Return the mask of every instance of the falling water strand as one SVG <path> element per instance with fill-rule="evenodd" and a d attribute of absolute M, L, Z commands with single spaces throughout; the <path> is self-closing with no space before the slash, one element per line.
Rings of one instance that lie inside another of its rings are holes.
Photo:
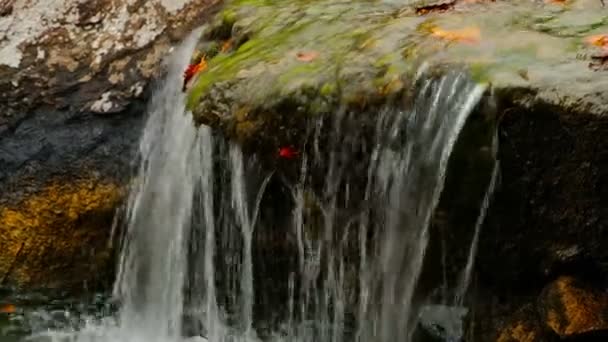
<path fill-rule="evenodd" d="M 119 264 L 113 294 L 121 306 L 115 318 L 109 317 L 99 322 L 90 321 L 77 331 L 51 331 L 31 337 L 43 336 L 44 340 L 58 341 L 105 342 L 154 342 L 181 341 L 185 301 L 184 290 L 187 286 L 188 256 L 195 195 L 195 189 L 200 188 L 201 170 L 211 165 L 210 154 L 201 150 L 201 141 L 211 138 L 209 130 L 198 130 L 192 123 L 192 116 L 185 111 L 185 96 L 181 91 L 182 73 L 189 60 L 200 32 L 196 30 L 186 41 L 176 48 L 166 62 L 166 76 L 154 91 L 148 106 L 148 116 L 139 145 L 139 169 L 130 190 L 125 216 L 126 226 L 121 232 Z M 206 191 L 210 191 L 208 178 L 205 185 Z M 208 217 L 207 223 L 214 220 Z"/>
<path fill-rule="evenodd" d="M 155 340 L 171 339 L 181 335 L 183 290 L 187 261 L 186 254 L 193 201 L 193 192 L 200 172 L 199 147 L 196 128 L 192 124 L 192 119 L 184 113 L 184 95 L 180 92 L 181 73 L 196 42 L 192 37 L 186 43 L 179 47 L 169 62 L 168 74 L 161 87 L 155 92 L 149 105 L 149 115 L 140 144 L 140 169 L 129 199 L 127 214 L 127 227 L 121 252 L 120 267 L 115 287 L 115 294 L 121 301 L 121 311 L 119 315 L 119 325 L 126 331 L 133 331 Z"/>
<path fill-rule="evenodd" d="M 466 265 L 461 276 L 456 290 L 455 299 L 455 304 L 459 307 L 463 305 L 465 295 L 469 286 L 478 246 L 479 235 L 487 213 L 487 211 L 495 189 L 499 173 L 499 161 L 495 161 L 489 184 L 481 205 L 480 212 L 476 222 L 472 241 L 470 247 Z"/>
<path fill-rule="evenodd" d="M 204 252 L 203 271 L 205 283 L 204 285 L 205 291 L 203 296 L 204 300 L 205 313 L 204 325 L 207 329 L 207 337 L 209 341 L 218 341 L 222 333 L 221 330 L 222 325 L 220 321 L 217 304 L 215 279 L 215 266 L 214 262 L 216 237 L 215 239 L 215 220 L 213 202 L 213 196 L 214 190 L 213 155 L 214 145 L 210 128 L 206 127 L 201 127 L 201 159 L 203 161 L 201 171 L 201 189 L 203 208 L 205 237 L 204 244 Z"/>
<path fill-rule="evenodd" d="M 253 305 L 253 277 L 251 248 L 253 229 L 251 225 L 246 201 L 247 197 L 244 181 L 244 169 L 242 152 L 236 145 L 230 146 L 230 156 L 232 176 L 232 205 L 236 215 L 238 224 L 240 225 L 243 239 L 243 266 L 241 281 L 242 317 L 244 330 L 246 335 L 250 334 L 252 325 Z"/>
<path fill-rule="evenodd" d="M 368 283 L 360 283 L 360 300 L 366 297 L 368 293 L 380 293 L 379 305 L 363 299 L 359 304 L 359 327 L 357 335 L 360 341 L 372 339 L 382 341 L 409 340 L 411 331 L 408 327 L 412 306 L 412 298 L 422 266 L 428 240 L 428 229 L 431 216 L 436 206 L 443 188 L 447 163 L 456 140 L 468 117 L 485 90 L 483 86 L 464 81 L 459 72 L 436 80 L 423 81 L 414 109 L 410 112 L 391 111 L 392 119 L 386 121 L 387 126 L 380 130 L 390 140 L 400 140 L 405 134 L 406 142 L 398 151 L 386 143 L 377 146 L 372 155 L 379 155 L 369 163 L 373 176 L 376 213 L 377 217 L 375 229 L 381 231 L 376 249 L 380 253 L 372 264 L 360 267 L 360 280 L 368 279 Z M 366 242 L 367 235 L 360 237 L 362 251 Z M 365 274 L 370 272 L 375 273 L 372 277 Z"/>

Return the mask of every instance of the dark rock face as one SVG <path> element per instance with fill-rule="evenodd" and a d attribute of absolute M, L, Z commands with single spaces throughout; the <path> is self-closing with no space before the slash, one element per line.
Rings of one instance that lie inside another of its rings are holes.
<path fill-rule="evenodd" d="M 608 237 L 605 232 L 608 222 L 608 217 L 604 203 L 608 200 L 608 148 L 599 142 L 608 135 L 608 118 L 567 111 L 554 106 L 537 106 L 529 109 L 504 104 L 504 116 L 500 127 L 500 143 L 499 158 L 502 163 L 503 181 L 489 216 L 480 246 L 480 275 L 503 288 L 507 283 L 511 291 L 517 291 L 520 286 L 527 289 L 534 285 L 539 289 L 548 277 L 567 272 L 594 278 L 606 276 L 605 261 L 608 256 L 605 246 Z"/>
<path fill-rule="evenodd" d="M 477 296 L 488 298 L 488 303 L 479 305 L 480 315 L 493 318 L 486 320 L 487 329 L 481 336 L 494 336 L 495 327 L 504 326 L 497 334 L 500 341 L 550 341 L 563 339 L 575 341 L 602 340 L 602 331 L 581 331 L 567 336 L 546 324 L 542 307 L 547 305 L 546 299 L 536 299 L 542 293 L 554 293 L 544 287 L 556 288 L 553 279 L 563 276 L 573 276 L 591 292 L 604 291 L 608 270 L 606 263 L 608 253 L 604 246 L 607 242 L 606 227 L 608 222 L 604 203 L 608 200 L 606 186 L 608 163 L 608 149 L 601 142 L 608 134 L 608 117 L 538 103 L 529 107 L 507 100 L 500 103 L 501 122 L 499 126 L 501 174 L 502 182 L 496 194 L 481 235 L 477 265 Z M 590 306 L 584 318 L 599 314 Z M 559 278 L 558 285 L 561 281 L 570 288 L 571 282 Z M 522 306 L 532 306 L 534 310 L 523 310 Z"/>
<path fill-rule="evenodd" d="M 69 178 L 73 177 L 78 178 L 88 171 L 113 179 L 124 178 L 126 169 L 134 155 L 133 150 L 139 137 L 144 109 L 142 105 L 134 104 L 133 109 L 111 116 L 105 116 L 92 113 L 46 112 L 34 112 L 13 129 L 4 131 L 0 136 L 0 158 L 2 165 L 0 172 L 0 180 L 4 188 L 9 191 L 18 178 L 31 178 L 34 183 L 55 177 Z M 38 177 L 43 173 L 45 177 Z M 27 192 L 27 188 L 20 191 Z"/>

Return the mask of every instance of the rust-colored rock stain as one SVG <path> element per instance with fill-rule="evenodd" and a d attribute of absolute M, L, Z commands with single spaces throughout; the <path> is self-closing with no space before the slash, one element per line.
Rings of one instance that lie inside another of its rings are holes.
<path fill-rule="evenodd" d="M 53 182 L 39 192 L 23 199 L 20 203 L 0 206 L 0 278 L 2 285 L 38 287 L 62 287 L 68 282 L 83 282 L 100 274 L 94 274 L 109 261 L 108 238 L 114 211 L 123 198 L 124 192 L 122 186 L 109 182 L 100 182 L 92 180 L 85 180 L 72 183 Z"/>

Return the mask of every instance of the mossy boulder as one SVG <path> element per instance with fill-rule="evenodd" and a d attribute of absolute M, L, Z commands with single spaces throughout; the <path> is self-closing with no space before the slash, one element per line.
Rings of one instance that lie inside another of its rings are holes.
<path fill-rule="evenodd" d="M 476 81 L 491 84 L 491 89 L 498 98 L 516 99 L 525 107 L 541 101 L 567 108 L 583 109 L 590 113 L 601 114 L 607 110 L 608 82 L 604 72 L 590 68 L 592 57 L 599 50 L 584 41 L 587 36 L 608 32 L 608 16 L 587 2 L 573 1 L 558 5 L 540 5 L 527 1 L 517 1 L 476 4 L 455 3 L 452 11 L 419 11 L 420 4 L 405 7 L 388 2 L 370 2 L 301 1 L 232 1 L 203 34 L 200 48 L 207 55 L 208 69 L 199 74 L 189 93 L 188 106 L 193 112 L 196 122 L 219 127 L 230 137 L 248 146 L 283 143 L 293 140 L 304 119 L 333 114 L 339 108 L 373 108 L 406 97 L 423 70 L 439 73 L 447 66 L 466 68 Z"/>

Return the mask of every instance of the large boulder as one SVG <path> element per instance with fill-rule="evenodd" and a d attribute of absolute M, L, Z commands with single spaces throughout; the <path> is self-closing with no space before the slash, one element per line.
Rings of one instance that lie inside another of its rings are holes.
<path fill-rule="evenodd" d="M 142 124 L 151 82 L 162 73 L 162 60 L 170 50 L 195 28 L 203 24 L 221 1 L 217 0 L 144 1 L 106 0 L 79 1 L 75 0 L 8 0 L 0 3 L 0 171 L 0 286 L 34 288 L 73 288 L 111 280 L 112 252 L 108 247 L 114 212 L 124 200 Z"/>
<path fill-rule="evenodd" d="M 501 180 L 481 235 L 472 293 L 487 297 L 477 310 L 487 322 L 497 307 L 509 313 L 522 302 L 522 298 L 535 298 L 548 282 L 561 274 L 592 274 L 596 281 L 608 276 L 605 229 L 608 225 L 606 209 L 608 176 L 608 148 L 601 143 L 608 135 L 608 65 L 604 40 L 608 32 L 608 15 L 601 2 L 584 0 L 535 2 L 529 1 L 449 1 L 404 5 L 394 1 L 373 2 L 297 1 L 272 2 L 232 0 L 204 33 L 192 62 L 203 66 L 190 84 L 188 103 L 197 123 L 209 125 L 250 151 L 276 161 L 273 167 L 286 165 L 276 152 L 280 146 L 303 148 L 309 123 L 349 112 L 368 124 L 384 106 L 407 106 L 422 78 L 439 76 L 455 68 L 465 69 L 474 81 L 488 85 L 487 97 L 495 101 L 482 101 L 479 110 L 497 129 Z M 540 324 L 535 311 L 533 320 L 515 319 L 496 337 L 503 341 L 538 341 L 555 337 Z M 454 225 L 457 214 L 448 214 L 448 240 L 451 259 L 462 261 L 461 255 L 467 251 L 474 220 L 463 220 Z M 465 205 L 475 173 L 465 173 L 447 180 L 440 210 Z M 470 159 L 483 160 L 480 146 L 472 139 Z M 478 205 L 466 214 L 478 215 Z M 491 111 L 488 103 L 496 103 Z"/>
<path fill-rule="evenodd" d="M 599 5 L 580 0 L 569 6 L 541 6 L 528 1 L 514 1 L 485 4 L 452 3 L 453 11 L 435 12 L 434 7 L 421 4 L 404 7 L 391 1 L 371 4 L 365 3 L 319 1 L 288 1 L 279 3 L 232 1 L 203 35 L 197 56 L 204 55 L 206 69 L 200 73 L 190 89 L 188 104 L 197 122 L 220 128 L 229 136 L 247 146 L 276 145 L 294 140 L 302 121 L 312 117 L 329 116 L 344 106 L 363 112 L 408 94 L 423 71 L 438 73 L 456 67 L 468 69 L 475 80 L 491 85 L 492 91 L 501 102 L 515 102 L 525 108 L 541 103 L 599 116 L 606 111 L 608 80 L 594 64 L 602 49 L 590 43 L 589 37 L 607 31 L 605 14 L 598 12 Z"/>

